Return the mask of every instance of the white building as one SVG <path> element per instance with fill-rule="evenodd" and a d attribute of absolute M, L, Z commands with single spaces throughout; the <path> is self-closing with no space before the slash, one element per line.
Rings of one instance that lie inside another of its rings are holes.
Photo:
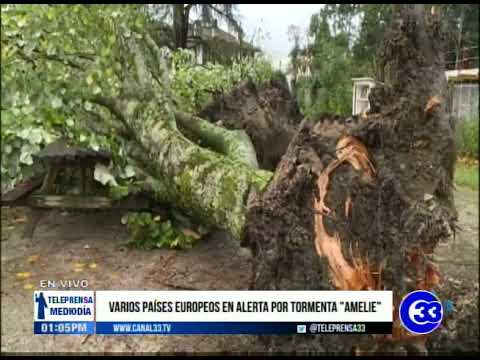
<path fill-rule="evenodd" d="M 353 84 L 352 109 L 352 114 L 357 115 L 362 113 L 370 108 L 368 97 L 372 88 L 376 86 L 376 81 L 370 77 L 361 77 L 359 78 L 352 78 Z"/>

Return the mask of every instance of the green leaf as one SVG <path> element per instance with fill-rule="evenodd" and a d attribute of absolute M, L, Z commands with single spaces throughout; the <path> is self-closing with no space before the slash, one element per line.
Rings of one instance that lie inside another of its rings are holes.
<path fill-rule="evenodd" d="M 52 108 L 57 109 L 63 106 L 63 104 L 62 99 L 58 97 L 54 97 L 51 102 L 51 104 Z"/>
<path fill-rule="evenodd" d="M 132 178 L 135 174 L 135 172 L 132 166 L 131 165 L 127 165 L 124 170 L 121 176 L 124 179 Z"/>
<path fill-rule="evenodd" d="M 106 47 L 102 49 L 101 52 L 101 56 L 105 58 L 107 58 L 110 54 L 110 49 Z"/>
<path fill-rule="evenodd" d="M 91 111 L 93 107 L 91 102 L 87 101 L 84 103 L 84 107 L 86 109 L 84 110 Z"/>
<path fill-rule="evenodd" d="M 114 176 L 112 175 L 110 171 L 105 165 L 101 164 L 96 164 L 94 172 L 94 179 L 99 182 L 103 185 L 107 185 L 108 184 L 112 186 L 118 186 Z"/>
<path fill-rule="evenodd" d="M 26 151 L 22 151 L 20 157 L 19 161 L 24 164 L 28 165 L 32 165 L 33 163 L 33 159 L 30 152 Z"/>
<path fill-rule="evenodd" d="M 23 28 L 26 25 L 27 21 L 25 16 L 21 16 L 17 17 L 17 24 L 19 28 Z"/>
<path fill-rule="evenodd" d="M 32 131 L 30 133 L 29 141 L 33 144 L 39 144 L 42 140 L 43 136 L 42 135 L 42 130 L 40 129 L 32 129 Z"/>
<path fill-rule="evenodd" d="M 128 222 L 128 214 L 126 214 L 122 216 L 121 219 L 121 224 L 126 225 Z"/>
<path fill-rule="evenodd" d="M 119 200 L 129 195 L 129 190 L 128 186 L 122 186 L 118 185 L 118 186 L 111 187 L 109 193 L 110 193 L 110 197 L 115 200 Z"/>

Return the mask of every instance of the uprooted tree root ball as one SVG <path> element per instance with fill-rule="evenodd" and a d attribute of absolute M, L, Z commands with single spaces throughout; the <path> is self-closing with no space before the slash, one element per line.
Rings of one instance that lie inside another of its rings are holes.
<path fill-rule="evenodd" d="M 267 170 L 274 170 L 288 146 L 301 119 L 301 115 L 297 105 L 290 93 L 286 83 L 278 79 L 270 82 L 260 87 L 249 81 L 235 88 L 230 94 L 220 97 L 201 111 L 199 116 L 208 119 L 229 129 L 240 129 L 245 130 L 251 139 L 255 148 L 260 167 Z"/>
<path fill-rule="evenodd" d="M 266 190 L 251 204 L 247 217 L 247 236 L 243 244 L 252 248 L 254 259 L 253 289 L 336 289 L 349 290 L 372 289 L 392 289 L 394 293 L 394 323 L 392 336 L 331 336 L 318 338 L 298 337 L 285 338 L 263 337 L 269 349 L 298 349 L 302 351 L 344 353 L 353 350 L 356 354 L 390 352 L 424 353 L 427 337 L 407 335 L 396 314 L 402 297 L 411 291 L 419 289 L 439 289 L 441 276 L 432 260 L 432 253 L 439 242 L 449 240 L 454 233 L 456 216 L 453 200 L 452 176 L 455 153 L 452 131 L 441 99 L 446 89 L 436 37 L 439 30 L 436 19 L 406 7 L 396 28 L 385 38 L 386 64 L 392 77 L 389 86 L 380 84 L 372 94 L 373 107 L 366 117 L 342 119 L 325 116 L 315 125 L 305 120 L 290 144 Z"/>

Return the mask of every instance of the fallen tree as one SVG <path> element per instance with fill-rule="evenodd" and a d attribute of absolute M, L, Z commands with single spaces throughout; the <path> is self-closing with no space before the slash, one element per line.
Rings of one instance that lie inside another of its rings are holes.
<path fill-rule="evenodd" d="M 440 277 L 430 257 L 436 245 L 453 234 L 455 215 L 452 193 L 452 182 L 455 151 L 452 132 L 445 108 L 445 87 L 440 39 L 440 15 L 426 12 L 423 6 L 404 6 L 399 9 L 399 19 L 386 37 L 382 59 L 389 78 L 373 92 L 371 113 L 364 119 L 324 119 L 315 125 L 304 120 L 290 140 L 296 120 L 290 119 L 283 125 L 273 121 L 283 134 L 279 149 L 289 144 L 274 173 L 257 168 L 257 162 L 272 170 L 277 164 L 280 150 L 273 151 L 271 158 L 265 146 L 275 142 L 275 131 L 270 132 L 269 125 L 250 121 L 243 125 L 230 124 L 231 131 L 179 111 L 171 91 L 168 68 L 161 50 L 141 25 L 142 18 L 117 10 L 123 16 L 120 24 L 112 22 L 111 11 L 99 6 L 95 25 L 106 32 L 105 36 L 68 43 L 69 51 L 53 51 L 44 40 L 54 36 L 56 23 L 41 32 L 44 42 L 38 42 L 33 25 L 22 33 L 2 30 L 2 45 L 13 52 L 11 57 L 30 66 L 29 71 L 47 71 L 51 61 L 60 63 L 72 80 L 54 88 L 65 95 L 63 103 L 97 133 L 115 136 L 115 146 L 159 202 L 172 204 L 200 222 L 228 231 L 245 246 L 252 248 L 254 269 L 251 289 L 394 289 L 396 306 L 402 295 L 413 289 L 435 287 Z M 393 336 L 379 337 L 344 336 L 314 337 L 268 337 L 261 339 L 266 349 L 276 351 L 347 352 L 424 351 L 426 338 L 408 336 L 395 319 Z M 68 9 L 53 7 L 74 32 L 82 32 L 81 14 L 87 16 L 90 10 L 77 6 Z M 48 18 L 50 9 L 33 14 L 13 8 L 4 27 L 27 16 L 32 23 Z M 75 81 L 87 84 L 87 88 L 70 87 Z M 58 73 L 48 80 L 58 85 Z M 92 45 L 96 51 L 84 53 Z"/>

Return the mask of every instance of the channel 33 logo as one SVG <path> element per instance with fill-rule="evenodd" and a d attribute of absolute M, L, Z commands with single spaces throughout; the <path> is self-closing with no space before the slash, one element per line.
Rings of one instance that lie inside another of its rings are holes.
<path fill-rule="evenodd" d="M 404 297 L 400 305 L 399 314 L 402 325 L 409 331 L 416 334 L 427 334 L 434 331 L 440 325 L 443 318 L 443 308 L 442 304 L 434 294 L 430 292 L 422 290 L 418 290 L 410 293 Z"/>

